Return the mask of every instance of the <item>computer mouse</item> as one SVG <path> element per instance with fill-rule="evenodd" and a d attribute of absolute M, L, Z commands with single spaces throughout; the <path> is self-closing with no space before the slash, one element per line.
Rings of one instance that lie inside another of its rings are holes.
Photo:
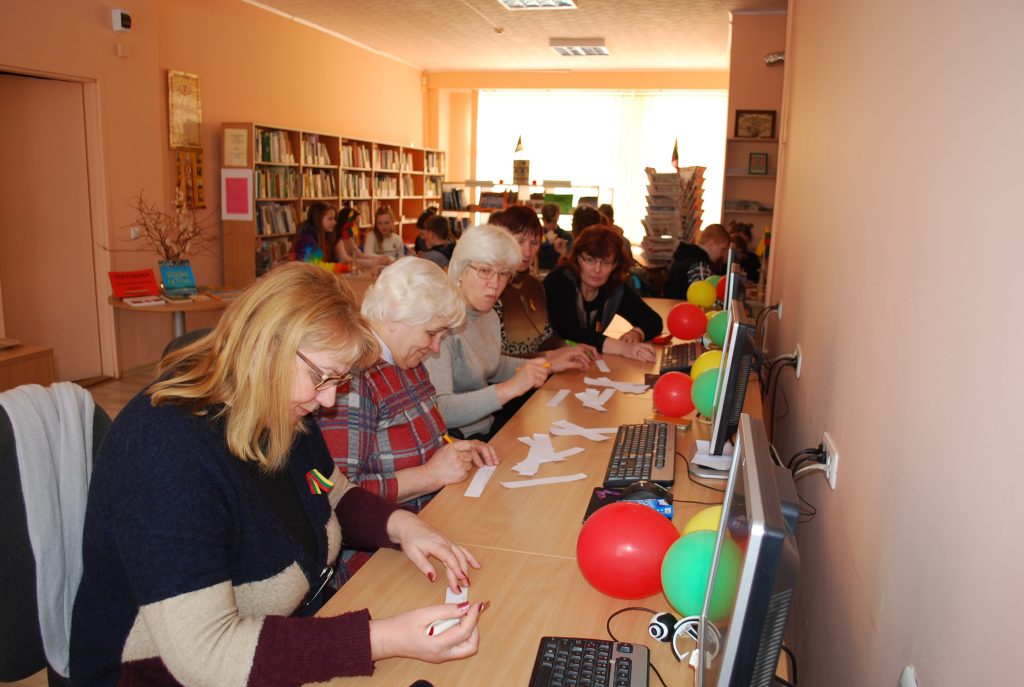
<path fill-rule="evenodd" d="M 642 480 L 633 483 L 624 488 L 622 492 L 621 500 L 630 500 L 663 499 L 672 502 L 672 493 L 665 487 L 655 482 L 646 480 Z"/>

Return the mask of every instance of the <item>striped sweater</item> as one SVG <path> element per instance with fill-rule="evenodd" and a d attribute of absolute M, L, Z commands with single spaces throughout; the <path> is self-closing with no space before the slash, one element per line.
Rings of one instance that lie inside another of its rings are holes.
<path fill-rule="evenodd" d="M 364 610 L 330 618 L 295 617 L 308 593 L 318 587 L 324 565 L 332 564 L 340 551 L 342 530 L 358 546 L 389 546 L 385 522 L 395 507 L 350 484 L 334 467 L 316 423 L 306 422 L 307 432 L 298 434 L 286 467 L 295 491 L 296 512 L 306 516 L 316 556 L 288 531 L 278 511 L 261 491 L 249 468 L 228 451 L 220 424 L 173 406 L 151 407 L 148 396 L 140 394 L 120 413 L 101 447 L 90 486 L 83 545 L 84 572 L 72 615 L 71 674 L 76 685 L 294 685 L 346 675 L 372 674 L 368 611 Z M 314 467 L 336 484 L 328 494 L 313 494 L 305 479 Z"/>

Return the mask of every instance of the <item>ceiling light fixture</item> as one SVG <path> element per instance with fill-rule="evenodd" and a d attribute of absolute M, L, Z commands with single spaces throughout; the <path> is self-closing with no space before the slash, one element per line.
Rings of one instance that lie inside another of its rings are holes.
<path fill-rule="evenodd" d="M 562 56 L 609 56 L 609 51 L 605 46 L 605 42 L 603 38 L 551 38 L 548 45 L 557 53 Z"/>
<path fill-rule="evenodd" d="M 545 10 L 578 9 L 575 0 L 498 0 L 499 4 L 510 10 Z"/>

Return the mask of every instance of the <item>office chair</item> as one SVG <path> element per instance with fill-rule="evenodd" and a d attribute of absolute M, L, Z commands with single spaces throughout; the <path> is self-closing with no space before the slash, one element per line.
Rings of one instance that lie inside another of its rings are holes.
<path fill-rule="evenodd" d="M 5 408 L 0 405 L 0 523 L 4 523 L 0 530 L 0 681 L 9 682 L 21 680 L 46 668 L 50 687 L 67 686 L 71 683 L 49 666 L 44 650 L 39 621 L 36 585 L 36 564 L 29 537 L 25 499 L 23 494 L 13 425 Z M 110 417 L 97 405 L 93 413 L 91 450 L 94 457 L 111 422 Z M 74 421 L 70 418 L 60 418 L 63 422 Z"/>

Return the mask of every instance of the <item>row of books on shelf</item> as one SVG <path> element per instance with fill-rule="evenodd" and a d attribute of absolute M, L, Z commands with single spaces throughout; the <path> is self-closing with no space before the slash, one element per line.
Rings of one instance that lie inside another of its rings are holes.
<path fill-rule="evenodd" d="M 773 207 L 755 200 L 735 199 L 726 199 L 723 205 L 724 209 L 729 211 L 746 212 L 772 212 Z"/>
<path fill-rule="evenodd" d="M 256 161 L 286 164 L 295 164 L 295 158 L 292 148 L 290 137 L 287 132 L 277 130 L 259 129 L 255 140 L 256 150 Z"/>
<path fill-rule="evenodd" d="M 378 174 L 374 176 L 374 195 L 379 196 L 389 196 L 393 197 L 398 195 L 398 181 L 396 177 L 384 174 Z"/>
<path fill-rule="evenodd" d="M 257 233 L 261 235 L 291 234 L 295 233 L 297 225 L 296 209 L 292 204 L 262 203 L 257 206 L 256 218 L 257 222 Z"/>
<path fill-rule="evenodd" d="M 465 208 L 464 197 L 464 191 L 460 188 L 452 188 L 442 192 L 442 208 L 445 210 L 462 210 Z"/>
<path fill-rule="evenodd" d="M 373 150 L 374 169 L 381 169 L 398 171 L 400 163 L 399 150 L 383 148 L 377 148 Z M 409 167 L 411 170 L 411 161 Z"/>
<path fill-rule="evenodd" d="M 335 196 L 339 195 L 334 173 L 329 171 L 322 171 L 304 170 L 302 174 L 303 197 L 323 198 Z"/>
<path fill-rule="evenodd" d="M 444 174 L 443 164 L 444 156 L 436 152 L 426 151 L 424 153 L 424 169 L 427 174 L 440 175 Z"/>
<path fill-rule="evenodd" d="M 265 198 L 284 198 L 299 197 L 299 176 L 295 170 L 283 168 L 257 168 L 254 173 L 255 195 L 257 199 Z"/>
<path fill-rule="evenodd" d="M 343 196 L 350 197 L 366 197 L 370 196 L 369 176 L 365 173 L 357 173 L 345 172 L 342 176 L 341 190 Z"/>
<path fill-rule="evenodd" d="M 432 197 L 437 197 L 441 196 L 441 180 L 429 177 L 424 179 L 424 195 Z"/>
<path fill-rule="evenodd" d="M 334 164 L 331 159 L 328 146 L 323 142 L 319 140 L 319 135 L 315 134 L 308 134 L 304 136 L 302 143 L 302 156 L 303 164 L 312 165 L 330 166 Z"/>
<path fill-rule="evenodd" d="M 371 163 L 371 146 L 367 144 L 355 143 L 342 144 L 342 165 L 348 167 L 369 168 Z"/>
<path fill-rule="evenodd" d="M 257 274 L 261 274 L 267 271 L 277 263 L 290 258 L 292 250 L 292 242 L 286 239 L 282 238 L 281 239 L 269 240 L 260 242 L 259 249 L 256 255 L 256 268 Z"/>

